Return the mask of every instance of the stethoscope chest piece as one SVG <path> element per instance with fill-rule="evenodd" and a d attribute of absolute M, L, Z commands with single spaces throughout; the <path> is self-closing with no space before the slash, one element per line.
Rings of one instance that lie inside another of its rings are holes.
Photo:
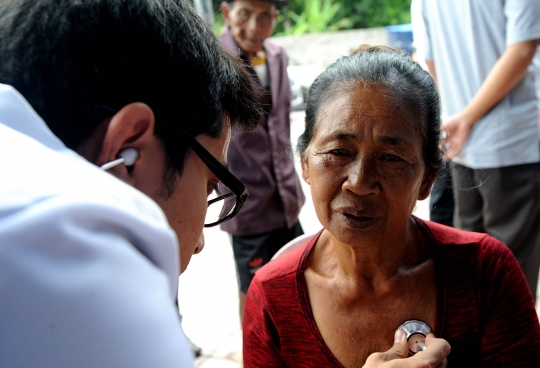
<path fill-rule="evenodd" d="M 404 331 L 406 334 L 407 339 L 409 348 L 409 353 L 412 355 L 424 350 L 426 348 L 425 341 L 427 335 L 432 332 L 431 328 L 424 322 L 419 320 L 408 320 L 399 326 L 398 329 Z"/>

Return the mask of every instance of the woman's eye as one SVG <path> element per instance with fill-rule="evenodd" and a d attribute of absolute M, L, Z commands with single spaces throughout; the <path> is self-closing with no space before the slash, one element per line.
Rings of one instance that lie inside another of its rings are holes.
<path fill-rule="evenodd" d="M 387 161 L 394 162 L 402 161 L 403 160 L 399 157 L 395 155 L 391 154 L 387 154 L 383 156 L 383 159 Z"/>
<path fill-rule="evenodd" d="M 330 154 L 338 156 L 347 156 L 349 154 L 347 150 L 343 149 L 335 149 L 331 151 L 330 150 Z"/>

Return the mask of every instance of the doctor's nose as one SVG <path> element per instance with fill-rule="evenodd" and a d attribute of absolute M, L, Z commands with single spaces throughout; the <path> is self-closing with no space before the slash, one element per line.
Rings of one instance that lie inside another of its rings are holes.
<path fill-rule="evenodd" d="M 197 245 L 194 251 L 194 254 L 197 254 L 201 252 L 204 247 L 205 243 L 204 237 L 204 233 L 201 233 L 200 237 L 197 243 Z"/>

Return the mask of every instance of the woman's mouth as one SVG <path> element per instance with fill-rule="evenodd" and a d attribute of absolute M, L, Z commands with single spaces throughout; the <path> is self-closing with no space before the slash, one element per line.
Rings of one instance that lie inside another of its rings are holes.
<path fill-rule="evenodd" d="M 369 214 L 358 213 L 353 214 L 347 211 L 338 211 L 337 214 L 347 226 L 356 229 L 360 230 L 369 228 L 377 222 L 381 218 L 375 215 Z"/>

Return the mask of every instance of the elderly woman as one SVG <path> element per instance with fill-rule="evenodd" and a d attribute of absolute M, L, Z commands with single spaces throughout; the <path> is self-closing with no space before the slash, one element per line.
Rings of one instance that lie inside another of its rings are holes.
<path fill-rule="evenodd" d="M 516 260 L 506 246 L 488 235 L 461 231 L 412 217 L 415 201 L 425 199 L 442 164 L 442 156 L 439 149 L 440 112 L 438 95 L 432 77 L 405 55 L 387 48 L 365 47 L 355 55 L 340 59 L 317 78 L 310 90 L 306 115 L 306 128 L 298 143 L 304 180 L 310 185 L 316 213 L 324 229 L 301 246 L 271 262 L 257 273 L 248 293 L 244 323 L 244 367 L 420 367 L 469 366 L 540 367 L 540 327 L 528 286 Z M 411 337 L 398 327 L 408 320 L 420 320 L 417 325 L 431 328 L 434 334 L 425 329 Z"/>

